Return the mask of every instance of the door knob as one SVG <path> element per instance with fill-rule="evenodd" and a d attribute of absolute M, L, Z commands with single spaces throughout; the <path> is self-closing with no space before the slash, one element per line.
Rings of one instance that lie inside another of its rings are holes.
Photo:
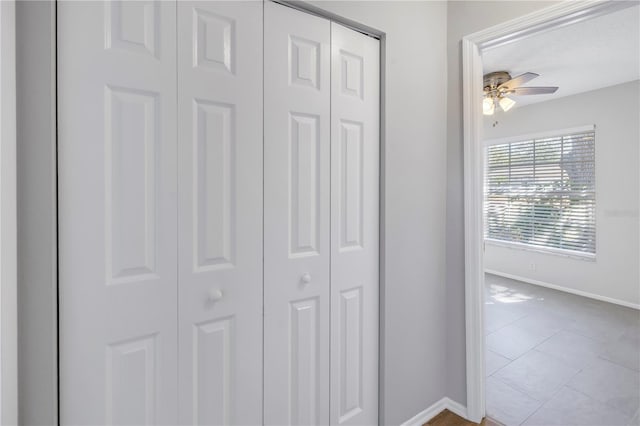
<path fill-rule="evenodd" d="M 216 302 L 223 298 L 223 292 L 219 289 L 211 289 L 210 291 L 209 289 L 208 295 L 209 301 L 214 302 Z"/>
<path fill-rule="evenodd" d="M 304 273 L 301 277 L 301 279 L 302 283 L 307 284 L 311 282 L 311 275 L 308 273 Z"/>

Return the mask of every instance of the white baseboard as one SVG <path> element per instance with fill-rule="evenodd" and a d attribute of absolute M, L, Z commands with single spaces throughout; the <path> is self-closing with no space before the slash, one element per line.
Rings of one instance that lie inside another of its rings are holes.
<path fill-rule="evenodd" d="M 447 406 L 446 408 L 455 414 L 459 416 L 468 420 L 466 407 L 459 403 L 449 398 L 445 398 L 447 401 Z"/>
<path fill-rule="evenodd" d="M 609 297 L 595 294 L 571 288 L 549 283 L 516 275 L 489 269 L 485 269 L 485 272 L 495 275 L 520 281 L 531 284 L 549 288 L 556 290 L 589 298 L 610 303 L 635 309 L 640 310 L 640 304 L 637 304 Z"/>
<path fill-rule="evenodd" d="M 457 415 L 466 419 L 467 411 L 465 407 L 457 402 L 452 400 L 448 397 L 444 397 L 410 419 L 401 424 L 401 426 L 421 426 L 430 420 L 444 410 L 447 409 Z"/>

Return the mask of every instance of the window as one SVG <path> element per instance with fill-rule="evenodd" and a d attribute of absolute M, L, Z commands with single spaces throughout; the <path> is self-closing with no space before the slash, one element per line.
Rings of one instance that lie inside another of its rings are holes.
<path fill-rule="evenodd" d="M 588 130 L 567 132 L 558 136 L 525 139 L 492 145 L 487 148 L 485 183 L 485 239 L 518 244 L 556 251 L 569 252 L 589 257 L 595 256 L 595 132 L 592 127 Z"/>

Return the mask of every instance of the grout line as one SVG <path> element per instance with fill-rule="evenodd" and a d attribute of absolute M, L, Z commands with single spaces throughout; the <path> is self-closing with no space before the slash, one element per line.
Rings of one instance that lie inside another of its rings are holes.
<path fill-rule="evenodd" d="M 494 350 L 487 346 L 485 350 L 486 351 L 490 351 L 495 353 L 505 358 L 510 359 L 512 363 L 513 362 L 521 358 L 532 351 L 536 350 L 536 348 L 546 342 L 550 339 L 565 329 L 560 329 L 551 335 L 532 347 L 528 349 L 523 353 L 514 358 L 511 358 Z M 539 351 L 537 352 L 543 353 L 547 355 L 551 355 L 544 352 Z M 556 357 L 554 356 L 554 358 L 558 358 Z"/>
<path fill-rule="evenodd" d="M 540 401 L 534 398 L 527 393 L 522 390 L 515 387 L 497 377 L 493 378 L 499 381 L 504 385 L 517 392 L 541 404 L 528 416 L 521 422 L 518 424 L 521 425 L 530 417 L 538 411 L 542 406 L 546 404 L 546 401 Z M 497 421 L 504 422 L 497 417 L 496 418 L 495 414 L 487 412 L 487 414 L 494 417 Z"/>
<path fill-rule="evenodd" d="M 562 387 L 565 387 L 570 390 L 583 395 L 597 402 L 610 408 L 614 411 L 623 416 L 626 417 L 630 420 L 632 420 L 635 415 L 630 416 L 627 414 L 623 412 L 617 407 L 613 406 L 606 402 L 602 401 L 601 401 L 595 397 L 575 388 L 568 385 L 566 385 Z M 636 413 L 637 415 L 640 411 L 640 407 L 637 411 L 636 409 Z"/>
<path fill-rule="evenodd" d="M 608 358 L 604 357 L 605 353 L 600 353 L 595 356 L 598 360 L 599 360 L 608 362 L 636 373 L 640 375 L 640 370 L 638 370 L 634 369 L 615 361 Z M 580 336 L 583 337 L 585 336 Z"/>
<path fill-rule="evenodd" d="M 553 394 L 553 395 L 541 403 L 541 405 L 536 409 L 520 423 L 520 425 L 524 425 L 527 421 L 530 418 L 540 411 L 543 407 L 561 391 L 566 385 L 563 385 L 557 389 Z M 529 396 L 528 393 L 527 396 Z"/>
<path fill-rule="evenodd" d="M 509 322 L 501 326 L 500 326 L 484 336 L 487 336 L 503 329 L 511 325 L 514 325 L 514 323 L 531 315 L 529 314 L 525 314 L 525 315 Z"/>

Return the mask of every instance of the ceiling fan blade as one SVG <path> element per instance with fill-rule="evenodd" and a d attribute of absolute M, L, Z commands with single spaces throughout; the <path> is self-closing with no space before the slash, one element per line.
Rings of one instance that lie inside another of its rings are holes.
<path fill-rule="evenodd" d="M 558 89 L 558 87 L 516 87 L 516 88 L 508 90 L 509 94 L 518 96 L 525 95 L 550 94 L 555 93 Z"/>
<path fill-rule="evenodd" d="M 528 72 L 515 77 L 510 80 L 505 82 L 498 86 L 498 89 L 503 89 L 510 90 L 520 86 L 539 76 L 539 75 L 535 73 Z"/>

